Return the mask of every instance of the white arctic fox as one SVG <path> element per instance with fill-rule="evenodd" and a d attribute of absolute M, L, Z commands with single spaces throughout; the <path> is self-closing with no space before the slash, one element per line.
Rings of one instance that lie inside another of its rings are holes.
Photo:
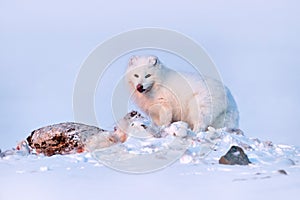
<path fill-rule="evenodd" d="M 216 128 L 221 128 L 225 127 L 234 129 L 238 129 L 239 115 L 237 106 L 229 90 L 220 82 L 210 78 L 198 76 L 191 74 L 177 72 L 164 66 L 156 56 L 133 56 L 129 61 L 126 76 L 126 80 L 128 84 L 134 101 L 141 110 L 151 117 L 152 121 L 158 126 L 167 125 L 176 121 L 185 121 L 193 131 L 199 131 L 204 130 L 209 126 Z"/>

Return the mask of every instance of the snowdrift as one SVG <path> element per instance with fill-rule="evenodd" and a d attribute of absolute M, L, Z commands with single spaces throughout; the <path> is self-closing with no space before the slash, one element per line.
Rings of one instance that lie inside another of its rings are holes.
<path fill-rule="evenodd" d="M 194 198 L 201 185 L 205 185 L 205 190 L 201 195 L 207 198 L 222 198 L 227 195 L 245 199 L 262 198 L 266 195 L 274 199 L 279 198 L 278 194 L 286 196 L 296 195 L 300 185 L 299 179 L 300 175 L 299 159 L 300 155 L 300 148 L 292 145 L 274 144 L 270 141 L 262 141 L 256 138 L 250 138 L 238 132 L 229 132 L 225 129 L 217 129 L 210 128 L 204 132 L 195 133 L 188 129 L 185 122 L 176 122 L 167 127 L 158 128 L 152 126 L 149 120 L 139 115 L 134 115 L 121 122 L 113 132 L 106 132 L 101 129 L 100 133 L 105 132 L 104 136 L 100 134 L 92 134 L 90 140 L 85 131 L 85 146 L 87 150 L 82 153 L 71 152 L 67 155 L 54 155 L 50 157 L 38 153 L 26 144 L 22 143 L 22 147 L 18 150 L 12 150 L 1 152 L 0 167 L 1 187 L 0 199 L 12 199 L 23 198 L 30 191 L 35 191 L 31 199 L 38 199 L 43 195 L 47 199 L 60 199 L 71 198 L 75 199 L 90 198 L 112 198 L 112 191 L 119 191 L 113 197 L 135 199 L 141 195 L 145 196 L 145 199 L 160 198 L 164 195 L 169 195 L 172 199 L 183 198 Z M 232 146 L 241 147 L 249 159 L 250 163 L 244 166 L 219 164 L 220 158 L 225 155 Z M 127 132 L 126 140 L 112 141 L 107 139 L 121 127 Z M 151 192 L 154 187 L 159 188 L 160 194 Z M 83 192 L 62 192 L 62 188 L 69 190 Z M 111 143 L 101 143 L 103 139 Z M 143 174 L 141 177 L 130 174 Z M 260 181 L 273 180 L 267 183 Z M 49 194 L 49 187 L 53 192 Z M 173 193 L 167 192 L 174 189 Z M 251 194 L 246 195 L 251 190 Z M 278 189 L 274 190 L 275 185 Z M 223 193 L 214 192 L 215 190 Z M 240 184 L 244 182 L 248 184 Z"/>

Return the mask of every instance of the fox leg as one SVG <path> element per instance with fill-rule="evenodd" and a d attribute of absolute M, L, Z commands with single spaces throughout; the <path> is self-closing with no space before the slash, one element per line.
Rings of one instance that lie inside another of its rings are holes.
<path fill-rule="evenodd" d="M 148 109 L 148 114 L 151 118 L 155 125 L 159 126 L 168 125 L 172 122 L 172 108 L 168 105 L 158 103 L 153 105 L 149 108 Z"/>

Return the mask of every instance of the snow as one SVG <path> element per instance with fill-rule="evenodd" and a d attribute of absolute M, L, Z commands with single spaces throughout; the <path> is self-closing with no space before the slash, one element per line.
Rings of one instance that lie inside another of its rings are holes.
<path fill-rule="evenodd" d="M 187 134 L 183 134 L 184 122 L 176 122 L 162 130 L 166 132 L 162 138 L 130 136 L 123 144 L 117 144 L 107 148 L 97 149 L 89 153 L 63 155 L 55 155 L 51 157 L 40 155 L 26 155 L 19 151 L 12 155 L 4 156 L 0 161 L 1 192 L 0 196 L 2 200 L 11 199 L 29 198 L 33 200 L 38 199 L 88 199 L 92 198 L 111 199 L 195 199 L 200 198 L 221 199 L 279 199 L 283 198 L 296 199 L 299 191 L 300 177 L 300 148 L 291 145 L 275 144 L 269 141 L 262 141 L 244 136 L 244 135 L 226 132 L 224 128 L 216 130 L 211 128 L 207 131 L 196 134 L 186 129 Z M 226 153 L 232 145 L 237 145 L 243 148 L 252 163 L 246 166 L 218 164 L 219 158 Z M 181 132 L 181 135 L 177 136 L 174 132 Z M 174 156 L 168 152 L 178 153 Z"/>
<path fill-rule="evenodd" d="M 62 156 L 56 156 L 49 158 L 22 158 L 17 161 L 13 160 L 9 161 L 1 161 L 1 191 L 0 196 L 2 200 L 11 199 L 29 198 L 34 200 L 42 198 L 46 200 L 51 199 L 92 199 L 96 198 L 107 199 L 162 199 L 167 197 L 171 199 L 184 199 L 207 198 L 215 199 L 219 198 L 230 199 L 266 199 L 279 199 L 283 198 L 293 199 L 297 199 L 299 188 L 299 167 L 288 168 L 288 175 L 283 175 L 276 171 L 270 171 L 262 167 L 248 166 L 226 166 L 206 164 L 186 165 L 176 163 L 166 168 L 156 172 L 147 174 L 137 175 L 122 173 L 113 170 L 98 163 L 87 154 L 82 155 Z"/>

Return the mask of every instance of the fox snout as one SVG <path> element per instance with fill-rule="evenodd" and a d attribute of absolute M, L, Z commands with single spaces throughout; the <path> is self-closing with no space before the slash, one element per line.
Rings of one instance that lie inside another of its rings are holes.
<path fill-rule="evenodd" d="M 145 89 L 144 89 L 142 84 L 138 84 L 136 87 L 137 91 L 141 93 L 145 91 Z"/>

